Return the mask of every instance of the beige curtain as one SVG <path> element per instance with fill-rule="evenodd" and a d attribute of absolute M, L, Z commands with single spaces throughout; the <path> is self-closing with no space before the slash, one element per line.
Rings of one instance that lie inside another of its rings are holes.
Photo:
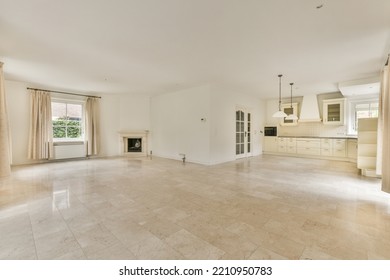
<path fill-rule="evenodd" d="M 4 63 L 0 62 L 0 177 L 10 176 L 11 172 L 11 146 L 9 126 L 8 119 L 6 102 L 5 91 L 3 72 L 3 64 Z"/>
<path fill-rule="evenodd" d="M 382 75 L 381 86 L 381 90 L 379 100 L 378 132 L 378 161 L 380 168 L 379 175 L 381 171 L 382 177 L 382 191 L 390 193 L 390 86 L 389 88 L 390 76 L 389 65 L 386 65 L 383 70 Z"/>
<path fill-rule="evenodd" d="M 89 156 L 93 155 L 97 155 L 99 151 L 99 136 L 100 138 L 99 131 L 99 99 L 97 98 L 88 97 L 86 103 L 86 117 L 85 133 L 87 145 L 87 155 Z"/>
<path fill-rule="evenodd" d="M 49 159 L 53 157 L 53 134 L 52 123 L 51 100 L 50 94 L 48 92 L 36 90 L 30 90 L 31 110 L 30 131 L 29 142 L 28 157 L 31 159 Z"/>

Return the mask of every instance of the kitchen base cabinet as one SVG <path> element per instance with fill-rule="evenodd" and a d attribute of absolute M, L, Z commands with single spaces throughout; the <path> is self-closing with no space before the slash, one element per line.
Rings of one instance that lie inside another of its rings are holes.
<path fill-rule="evenodd" d="M 278 150 L 278 137 L 270 136 L 266 136 L 264 137 L 263 146 L 263 151 L 266 152 L 277 152 Z"/>
<path fill-rule="evenodd" d="M 297 138 L 296 143 L 297 141 L 297 154 L 312 155 L 319 155 L 321 154 L 320 149 L 320 145 L 321 141 L 320 139 L 312 138 Z"/>
<path fill-rule="evenodd" d="M 332 139 L 321 139 L 321 155 L 324 156 L 332 156 L 332 151 L 333 143 Z"/>
<path fill-rule="evenodd" d="M 282 153 L 286 153 L 287 151 L 287 143 L 286 138 L 282 137 L 279 137 L 278 140 L 278 152 Z"/>
<path fill-rule="evenodd" d="M 297 148 L 297 154 L 308 155 L 318 155 L 319 157 L 320 153 L 320 149 L 316 148 Z"/>
<path fill-rule="evenodd" d="M 333 141 L 333 156 L 340 157 L 346 157 L 347 152 L 346 139 L 332 139 Z"/>
<path fill-rule="evenodd" d="M 286 138 L 287 150 L 286 152 L 292 154 L 293 154 L 297 153 L 296 138 Z"/>
<path fill-rule="evenodd" d="M 272 143 L 277 143 L 275 149 L 269 153 L 288 155 L 293 155 L 305 157 L 312 157 L 325 159 L 344 160 L 356 162 L 356 145 L 357 141 L 356 139 L 336 138 L 330 138 L 298 137 L 276 137 L 277 139 Z M 355 146 L 355 154 L 353 149 Z"/>

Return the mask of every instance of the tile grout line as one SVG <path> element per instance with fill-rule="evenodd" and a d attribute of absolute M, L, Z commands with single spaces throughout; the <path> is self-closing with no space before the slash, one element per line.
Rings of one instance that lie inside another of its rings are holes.
<path fill-rule="evenodd" d="M 61 216 L 61 217 L 63 220 L 67 228 L 70 232 L 75 240 L 79 246 L 84 256 L 84 260 L 87 260 L 88 259 L 81 245 L 74 234 L 74 233 L 69 226 L 62 213 L 57 207 L 58 206 L 55 206 L 57 210 Z"/>
<path fill-rule="evenodd" d="M 34 243 L 35 250 L 36 260 L 39 260 L 37 247 L 36 244 L 36 238 L 34 232 L 31 218 L 31 214 L 29 210 L 28 212 L 29 218 L 31 229 L 32 234 Z"/>

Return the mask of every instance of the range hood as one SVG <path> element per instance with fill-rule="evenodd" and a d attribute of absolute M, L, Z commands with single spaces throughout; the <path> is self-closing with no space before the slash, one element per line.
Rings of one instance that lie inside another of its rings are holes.
<path fill-rule="evenodd" d="M 299 118 L 299 122 L 321 122 L 321 121 L 317 99 L 317 95 L 313 94 L 309 94 L 311 95 L 304 95 L 301 107 L 301 110 Z"/>

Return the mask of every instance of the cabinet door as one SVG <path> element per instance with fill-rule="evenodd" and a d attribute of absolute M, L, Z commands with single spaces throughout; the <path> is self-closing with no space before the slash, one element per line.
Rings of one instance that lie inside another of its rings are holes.
<path fill-rule="evenodd" d="M 292 114 L 297 115 L 298 115 L 298 104 L 296 103 L 291 103 L 293 104 L 287 103 L 289 104 L 282 104 L 281 109 L 288 115 Z M 280 124 L 284 126 L 292 126 L 297 125 L 297 120 L 289 120 L 285 118 L 283 118 L 282 120 L 281 118 Z"/>
<path fill-rule="evenodd" d="M 321 148 L 321 155 L 324 156 L 332 156 L 332 150 L 329 148 Z"/>
<path fill-rule="evenodd" d="M 327 104 L 327 115 L 326 117 L 328 122 L 340 122 L 341 118 L 341 105 L 340 103 L 336 103 L 334 104 Z"/>
<path fill-rule="evenodd" d="M 278 141 L 277 137 L 265 136 L 264 139 L 264 152 L 277 152 L 278 150 Z"/>
<path fill-rule="evenodd" d="M 283 153 L 287 152 L 287 143 L 286 138 L 280 137 L 282 138 L 278 138 L 278 152 L 283 152 Z"/>
<path fill-rule="evenodd" d="M 347 142 L 347 152 L 348 158 L 353 159 L 357 159 L 357 140 L 355 139 L 349 139 Z"/>
<path fill-rule="evenodd" d="M 345 102 L 345 98 L 339 98 L 341 99 L 324 100 L 323 103 L 323 122 L 324 124 L 333 125 L 342 125 L 344 124 Z"/>
<path fill-rule="evenodd" d="M 346 157 L 346 143 L 347 143 L 345 139 L 333 139 L 333 156 L 338 157 Z"/>

